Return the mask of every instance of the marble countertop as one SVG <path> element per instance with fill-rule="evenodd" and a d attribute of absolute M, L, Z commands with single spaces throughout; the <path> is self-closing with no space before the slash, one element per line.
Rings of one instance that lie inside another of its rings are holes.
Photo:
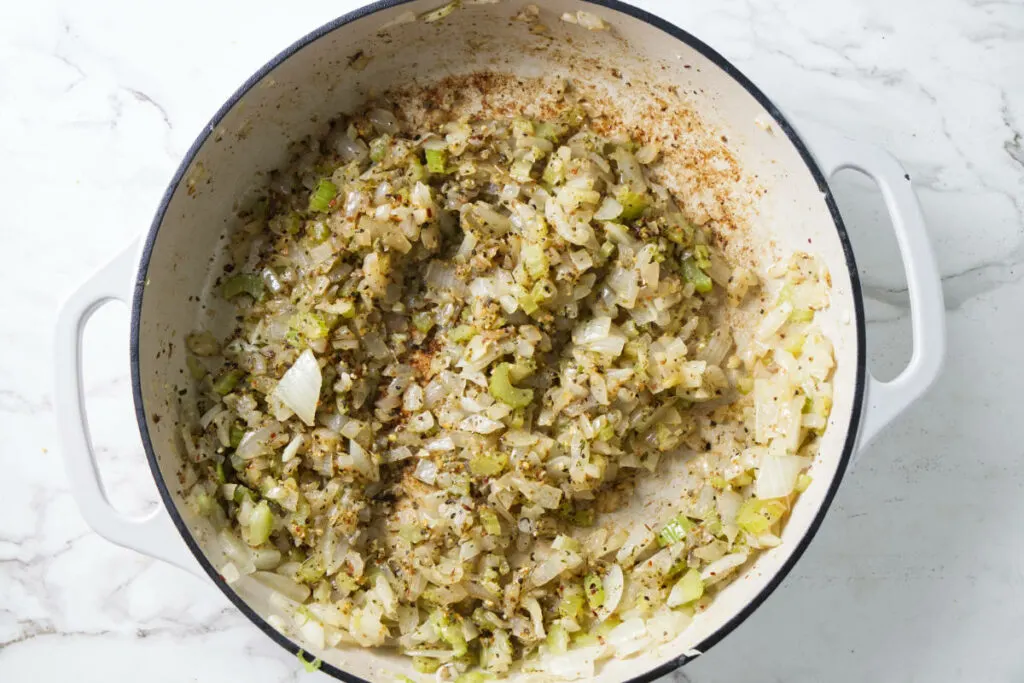
<path fill-rule="evenodd" d="M 727 639 L 671 679 L 696 683 L 1012 682 L 1024 680 L 1024 448 L 1015 428 L 1021 423 L 1024 239 L 1024 4 L 1014 0 L 893 0 L 673 2 L 650 0 L 639 3 L 683 26 L 722 52 L 795 117 L 823 122 L 858 139 L 882 145 L 902 159 L 915 180 L 941 266 L 948 310 L 949 360 L 935 389 L 876 440 L 841 488 L 836 503 L 806 555 L 769 601 Z M 11 262 L 0 273 L 5 324 L 0 327 L 0 417 L 3 512 L 0 516 L 0 681 L 241 681 L 263 683 L 304 680 L 299 664 L 232 609 L 218 591 L 185 573 L 110 544 L 88 530 L 70 497 L 56 439 L 51 384 L 51 337 L 56 306 L 82 279 L 146 226 L 179 159 L 216 108 L 254 69 L 306 31 L 359 4 L 349 1 L 301 3 L 183 0 L 173 3 L 38 1 L 0 7 L 0 183 Z M 142 511 L 156 499 L 134 425 L 128 379 L 127 312 L 110 305 L 96 315 L 86 334 L 87 400 L 110 496 L 124 511 Z M 853 237 L 868 297 L 870 365 L 882 377 L 895 375 L 910 355 L 906 287 L 879 196 L 856 177 L 839 177 L 836 191 Z"/>

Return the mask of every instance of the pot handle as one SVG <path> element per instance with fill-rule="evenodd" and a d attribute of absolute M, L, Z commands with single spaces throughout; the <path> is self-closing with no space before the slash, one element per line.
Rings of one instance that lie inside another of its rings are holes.
<path fill-rule="evenodd" d="M 126 517 L 111 505 L 104 490 L 91 440 L 84 402 L 82 375 L 82 333 L 91 316 L 105 304 L 116 300 L 130 306 L 132 298 L 133 276 L 136 270 L 138 243 L 134 240 L 131 245 L 93 275 L 66 300 L 58 313 L 55 344 L 55 407 L 65 466 L 69 478 L 71 491 L 84 518 L 91 528 L 111 542 L 170 563 L 199 576 L 203 576 L 201 569 L 190 553 L 162 504 L 143 517 Z"/>
<path fill-rule="evenodd" d="M 900 163 L 886 151 L 876 146 L 855 142 L 826 129 L 801 125 L 801 133 L 806 131 L 810 146 L 825 175 L 830 179 L 842 169 L 852 169 L 865 174 L 875 182 L 881 191 L 893 225 L 905 271 L 909 294 L 913 339 L 912 356 L 906 368 L 893 380 L 884 383 L 869 374 L 866 395 L 866 408 L 861 424 L 857 450 L 854 456 L 854 462 L 881 430 L 912 403 L 923 395 L 939 376 L 944 362 L 946 347 L 945 312 L 940 274 L 928 237 L 923 215 L 909 177 Z"/>

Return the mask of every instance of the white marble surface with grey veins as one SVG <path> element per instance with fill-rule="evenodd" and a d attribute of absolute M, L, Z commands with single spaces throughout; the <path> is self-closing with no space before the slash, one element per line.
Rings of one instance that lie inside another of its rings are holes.
<path fill-rule="evenodd" d="M 816 540 L 792 574 L 758 612 L 711 652 L 669 678 L 696 683 L 1024 682 L 1024 399 L 1024 345 L 1024 4 L 1019 0 L 726 0 L 712 2 L 649 0 L 640 3 L 700 36 L 743 70 L 794 117 L 818 121 L 890 150 L 905 162 L 918 188 L 942 271 L 949 318 L 949 362 L 935 389 L 875 442 L 846 480 Z M 70 496 L 56 440 L 52 392 L 52 333 L 56 306 L 81 280 L 147 226 L 164 187 L 191 142 L 225 98 L 260 65 L 305 32 L 358 5 L 350 0 L 296 3 L 180 0 L 174 3 L 40 0 L 0 3 L 0 177 L 6 264 L 0 271 L 0 465 L 0 681 L 148 682 L 329 680 L 302 672 L 296 659 L 269 641 L 214 589 L 189 575 L 108 543 L 87 529 Z M 86 393 L 108 491 L 122 509 L 139 513 L 156 500 L 134 425 L 128 378 L 127 313 L 110 305 L 96 315 L 86 334 Z M 910 339 L 905 285 L 880 200 L 868 184 L 840 176 L 836 189 L 855 243 L 868 300 L 871 367 L 881 376 L 893 376 L 909 357 Z"/>

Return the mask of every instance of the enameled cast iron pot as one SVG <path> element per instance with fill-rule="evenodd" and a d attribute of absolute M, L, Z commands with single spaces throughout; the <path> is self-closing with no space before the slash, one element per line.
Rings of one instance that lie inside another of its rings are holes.
<path fill-rule="evenodd" d="M 252 191 L 258 175 L 285 163 L 287 143 L 312 133 L 318 123 L 354 108 L 385 89 L 481 69 L 530 77 L 555 73 L 599 85 L 628 108 L 645 95 L 627 82 L 681 91 L 708 125 L 720 127 L 745 176 L 755 176 L 766 191 L 753 200 L 758 219 L 749 238 L 752 244 L 772 242 L 779 254 L 811 244 L 832 274 L 832 304 L 822 323 L 835 344 L 834 406 L 810 486 L 795 506 L 778 547 L 766 552 L 672 643 L 624 662 L 611 660 L 600 669 L 598 681 L 647 681 L 669 672 L 719 641 L 761 604 L 795 564 L 819 526 L 843 476 L 858 452 L 889 422 L 927 389 L 939 373 L 944 353 L 944 313 L 939 278 L 917 201 L 900 165 L 887 154 L 802 125 L 799 136 L 777 107 L 730 63 L 692 35 L 652 15 L 615 0 L 554 0 L 543 2 L 544 33 L 509 19 L 526 5 L 524 1 L 469 2 L 440 21 L 407 20 L 438 8 L 439 0 L 385 0 L 350 13 L 310 33 L 259 70 L 220 109 L 192 146 L 167 189 L 148 234 L 87 281 L 63 306 L 57 326 L 56 398 L 66 462 L 76 500 L 89 524 L 105 538 L 209 578 L 257 626 L 284 648 L 324 658 L 322 670 L 342 680 L 393 680 L 393 673 L 410 673 L 407 659 L 382 650 L 319 651 L 297 638 L 284 636 L 267 623 L 268 601 L 245 578 L 229 586 L 217 573 L 225 558 L 206 521 L 196 518 L 183 502 L 176 397 L 186 375 L 183 336 L 189 331 L 217 323 L 212 266 L 224 252 L 222 236 L 235 225 L 238 202 Z M 111 299 L 131 305 L 131 373 L 138 427 L 164 505 L 143 519 L 126 518 L 109 505 L 100 482 L 83 409 L 80 347 L 82 330 L 92 312 Z M 877 181 L 891 214 L 909 284 L 914 342 L 912 359 L 900 377 L 881 383 L 866 373 L 864 304 L 853 253 L 827 180 L 842 168 L 858 169 Z M 559 20 L 563 12 L 589 11 L 608 21 L 611 31 L 589 31 Z M 362 52 L 361 71 L 348 63 Z"/>

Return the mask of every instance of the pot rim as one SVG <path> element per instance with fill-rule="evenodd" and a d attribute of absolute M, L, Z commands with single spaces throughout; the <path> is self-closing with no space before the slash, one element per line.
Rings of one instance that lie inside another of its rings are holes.
<path fill-rule="evenodd" d="M 586 3 L 614 10 L 640 20 L 680 41 L 709 60 L 745 89 L 773 118 L 799 154 L 823 196 L 839 237 L 851 284 L 857 340 L 856 374 L 849 426 L 838 467 L 819 509 L 790 556 L 762 589 L 729 620 L 697 645 L 694 649 L 702 655 L 733 631 L 767 600 L 801 558 L 819 529 L 845 475 L 855 448 L 861 420 L 866 383 L 866 329 L 862 289 L 851 243 L 828 182 L 810 151 L 778 107 L 748 78 L 719 53 L 687 31 L 658 16 L 619 0 L 579 0 Z M 341 27 L 384 10 L 410 3 L 416 0 L 378 0 L 328 22 L 297 40 L 263 65 L 238 88 L 217 111 L 189 148 L 163 195 L 143 245 L 131 309 L 130 330 L 130 357 L 132 389 L 136 416 L 146 456 L 162 501 L 178 531 L 206 574 L 236 608 L 269 637 L 295 656 L 305 652 L 292 640 L 274 628 L 229 586 L 200 548 L 179 512 L 161 471 L 148 429 L 139 366 L 139 344 L 145 283 L 155 242 L 170 202 L 195 157 L 222 120 L 239 101 L 271 71 L 303 48 Z M 698 656 L 684 653 L 631 679 L 625 683 L 647 683 L 674 671 Z M 370 683 L 324 661 L 320 670 L 348 683 Z"/>

